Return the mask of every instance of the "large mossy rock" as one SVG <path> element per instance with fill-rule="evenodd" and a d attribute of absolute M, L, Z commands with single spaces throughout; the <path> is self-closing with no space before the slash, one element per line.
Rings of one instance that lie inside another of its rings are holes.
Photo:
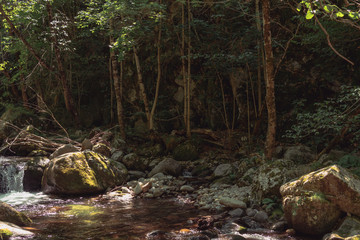
<path fill-rule="evenodd" d="M 15 224 L 19 226 L 27 226 L 31 224 L 32 223 L 31 219 L 24 214 L 18 211 L 9 205 L 3 202 L 0 202 L 0 221 L 8 222 L 11 223 Z"/>
<path fill-rule="evenodd" d="M 68 195 L 93 194 L 105 191 L 107 188 L 122 184 L 127 179 L 127 169 L 123 164 L 110 160 L 104 156 L 91 151 L 85 151 L 83 152 L 77 152 L 64 154 L 52 160 L 47 168 L 45 169 L 42 181 L 42 188 L 45 193 L 63 194 Z"/>
<path fill-rule="evenodd" d="M 304 233 L 317 234 L 325 233 L 333 227 L 340 215 L 340 212 L 345 212 L 360 216 L 360 180 L 354 175 L 347 170 L 337 165 L 333 165 L 307 174 L 294 181 L 285 184 L 279 189 L 283 198 L 283 203 L 285 216 L 288 222 L 297 230 Z M 327 220 L 327 228 L 321 228 Z M 317 227 L 318 231 L 315 230 Z"/>

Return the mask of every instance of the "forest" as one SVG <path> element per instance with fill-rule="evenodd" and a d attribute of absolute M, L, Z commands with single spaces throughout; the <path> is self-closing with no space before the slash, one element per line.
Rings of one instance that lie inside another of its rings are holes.
<path fill-rule="evenodd" d="M 0 239 L 85 239 L 181 239 L 188 240 L 211 239 L 320 239 L 360 239 L 360 157 L 359 153 L 360 113 L 360 2 L 355 0 L 66 0 L 0 0 Z M 7 221 L 22 227 L 17 228 Z"/>
<path fill-rule="evenodd" d="M 275 145 L 280 142 L 309 144 L 319 153 L 340 143 L 352 149 L 356 149 L 357 143 L 358 91 L 357 87 L 359 70 L 356 66 L 359 50 L 358 1 L 321 1 L 315 4 L 310 1 L 269 1 L 184 1 L 149 1 L 145 0 L 129 1 L 88 1 L 57 0 L 53 1 L 1 1 L 1 104 L 3 113 L 11 109 L 19 115 L 28 115 L 40 127 L 48 131 L 63 129 L 86 129 L 118 126 L 117 130 L 122 138 L 131 135 L 136 123 L 143 122 L 144 128 L 169 134 L 172 130 L 183 131 L 189 138 L 192 130 L 201 129 L 222 132 L 223 145 L 234 144 L 228 148 L 237 148 L 239 144 L 248 146 L 265 145 L 266 158 L 271 159 Z"/>

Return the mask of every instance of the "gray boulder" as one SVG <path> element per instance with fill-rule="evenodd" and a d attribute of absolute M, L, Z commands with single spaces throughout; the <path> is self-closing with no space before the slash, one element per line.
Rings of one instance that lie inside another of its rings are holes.
<path fill-rule="evenodd" d="M 163 160 L 160 163 L 154 167 L 148 175 L 150 177 L 151 177 L 158 173 L 162 173 L 173 176 L 177 177 L 178 176 L 182 173 L 182 168 L 179 162 L 171 158 L 167 158 Z"/>
<path fill-rule="evenodd" d="M 52 159 L 57 157 L 63 154 L 73 152 L 77 152 L 80 150 L 71 144 L 67 144 L 65 145 L 64 145 L 58 148 L 51 154 L 49 158 Z"/>

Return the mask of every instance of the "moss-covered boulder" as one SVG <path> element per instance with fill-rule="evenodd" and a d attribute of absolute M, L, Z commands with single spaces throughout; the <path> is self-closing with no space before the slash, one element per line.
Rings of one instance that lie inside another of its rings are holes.
<path fill-rule="evenodd" d="M 309 191 L 310 192 L 305 192 L 299 196 L 288 196 L 284 197 L 283 202 L 283 206 L 285 217 L 289 224 L 297 231 L 302 233 L 314 235 L 318 235 L 326 233 L 332 230 L 332 229 L 339 219 L 342 213 L 338 207 L 334 204 L 327 200 L 323 194 Z"/>
<path fill-rule="evenodd" d="M 45 193 L 72 195 L 87 194 L 93 194 L 105 191 L 107 188 L 122 184 L 127 179 L 127 169 L 123 164 L 113 161 L 102 155 L 91 151 L 85 151 L 83 152 L 78 152 L 63 154 L 58 157 L 53 159 L 45 170 L 42 181 L 42 188 Z"/>
<path fill-rule="evenodd" d="M 347 170 L 337 165 L 334 165 L 312 172 L 303 176 L 296 180 L 287 183 L 280 187 L 280 191 L 283 198 L 283 202 L 285 217 L 294 228 L 300 232 L 314 234 L 320 234 L 325 233 L 331 229 L 339 218 L 341 212 L 345 212 L 360 216 L 360 180 L 354 175 Z M 327 226 L 324 226 L 324 221 Z"/>
<path fill-rule="evenodd" d="M 1 240 L 14 239 L 33 239 L 33 238 L 35 234 L 20 227 L 14 224 L 8 222 L 4 222 L 0 221 L 0 238 Z"/>
<path fill-rule="evenodd" d="M 197 148 L 193 142 L 191 141 L 187 141 L 183 143 L 178 145 L 174 150 L 173 153 L 174 159 L 180 161 L 190 161 L 194 160 L 198 158 L 198 152 Z"/>
<path fill-rule="evenodd" d="M 31 219 L 24 214 L 18 211 L 9 205 L 3 202 L 0 202 L 0 221 L 3 221 L 15 224 L 19 226 L 27 226 L 31 224 L 32 223 Z"/>
<path fill-rule="evenodd" d="M 103 143 L 98 143 L 94 145 L 92 150 L 95 152 L 103 155 L 110 158 L 111 156 L 111 151 L 110 147 L 109 147 Z"/>

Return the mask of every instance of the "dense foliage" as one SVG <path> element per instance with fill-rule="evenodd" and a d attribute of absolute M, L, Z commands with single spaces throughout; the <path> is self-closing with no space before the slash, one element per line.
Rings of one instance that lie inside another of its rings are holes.
<path fill-rule="evenodd" d="M 119 123 L 115 116 L 122 113 L 127 134 L 142 120 L 146 122 L 147 112 L 154 108 L 154 129 L 163 132 L 185 129 L 186 121 L 185 115 L 186 99 L 189 95 L 189 115 L 191 128 L 206 128 L 214 130 L 227 130 L 231 133 L 237 132 L 251 139 L 263 140 L 266 131 L 264 63 L 264 54 L 261 21 L 261 5 L 258 0 L 250 1 L 229 0 L 225 1 L 170 0 L 156 1 L 143 0 L 131 1 L 89 0 L 85 1 L 63 0 L 38 0 L 24 1 L 10 0 L 1 2 L 2 9 L 0 31 L 1 52 L 0 67 L 1 94 L 0 99 L 3 106 L 21 106 L 44 118 L 53 117 L 43 126 L 49 129 L 59 127 L 52 120 L 57 119 L 64 127 L 89 128 L 96 126 L 111 126 Z M 357 139 L 358 84 L 359 70 L 357 65 L 360 54 L 358 42 L 360 31 L 357 26 L 358 11 L 352 1 L 289 1 L 271 1 L 271 26 L 275 76 L 275 88 L 278 119 L 278 140 L 308 143 L 321 149 L 347 125 L 350 129 L 343 137 Z M 186 92 L 185 80 L 189 81 L 189 87 Z M 120 103 L 123 111 L 116 110 Z"/>

